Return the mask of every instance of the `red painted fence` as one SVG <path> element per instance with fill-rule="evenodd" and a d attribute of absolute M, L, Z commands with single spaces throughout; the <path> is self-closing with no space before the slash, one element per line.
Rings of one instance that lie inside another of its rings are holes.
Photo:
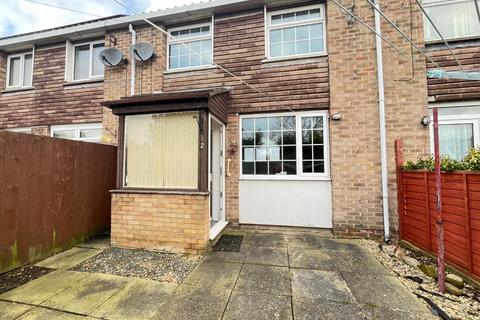
<path fill-rule="evenodd" d="M 445 229 L 445 258 L 448 263 L 459 268 L 480 279 L 480 173 L 442 173 L 442 204 Z M 434 254 L 437 252 L 435 172 L 410 172 L 404 171 L 397 165 L 398 199 L 400 223 L 400 238 L 409 242 Z M 401 144 L 397 142 L 397 164 L 402 163 Z"/>

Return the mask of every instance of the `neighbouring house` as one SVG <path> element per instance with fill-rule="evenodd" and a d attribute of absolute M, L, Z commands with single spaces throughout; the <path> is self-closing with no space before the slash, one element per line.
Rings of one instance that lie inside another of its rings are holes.
<path fill-rule="evenodd" d="M 117 144 L 119 151 L 117 187 L 112 193 L 112 244 L 118 246 L 187 252 L 201 252 L 228 225 L 264 225 L 327 228 L 342 236 L 381 236 L 386 231 L 385 216 L 394 235 L 398 228 L 394 154 L 394 139 L 403 139 L 405 158 L 414 159 L 430 152 L 429 128 L 422 125 L 421 120 L 435 104 L 441 106 L 441 134 L 444 153 L 464 153 L 467 148 L 477 144 L 480 114 L 478 82 L 427 80 L 426 70 L 431 67 L 390 24 L 382 20 L 382 34 L 399 48 L 412 54 L 417 63 L 412 62 L 383 42 L 388 194 L 382 194 L 382 176 L 375 35 L 345 13 L 332 1 L 215 0 L 208 2 L 132 16 L 120 16 L 33 33 L 0 39 L 0 83 L 5 90 L 0 93 L 0 128 Z M 424 4 L 467 67 L 476 68 L 480 62 L 479 42 L 480 31 L 467 1 L 446 2 L 429 0 Z M 456 68 L 452 57 L 423 19 L 417 4 L 393 0 L 381 0 L 381 7 L 412 39 L 449 70 Z M 369 25 L 374 26 L 374 11 L 367 1 L 340 1 Z M 103 48 L 117 48 L 127 63 L 104 67 L 98 55 Z M 131 46 L 134 42 L 150 44 L 155 55 L 146 61 L 137 60 Z M 455 22 L 441 17 L 455 13 Z M 156 29 L 143 19 L 156 23 Z"/>

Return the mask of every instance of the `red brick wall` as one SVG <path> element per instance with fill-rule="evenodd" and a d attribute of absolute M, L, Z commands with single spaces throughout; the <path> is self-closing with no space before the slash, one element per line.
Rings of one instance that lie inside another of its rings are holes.
<path fill-rule="evenodd" d="M 474 99 L 480 99 L 480 81 L 454 80 L 446 80 L 428 79 L 428 93 L 430 100 L 439 102 L 444 101 L 454 101 Z M 469 43 L 452 43 L 454 53 L 466 70 L 480 70 L 480 42 L 471 42 Z M 457 71 L 461 70 L 454 58 L 446 47 L 442 45 L 431 45 L 427 47 L 427 52 L 441 67 L 448 71 Z M 436 69 L 436 66 L 430 62 L 427 65 L 428 69 Z"/>
<path fill-rule="evenodd" d="M 69 86 L 64 86 L 65 68 L 65 45 L 55 47 L 38 48 L 35 52 L 33 82 L 34 90 L 13 92 L 7 92 L 3 91 L 0 95 L 0 129 L 20 127 L 30 127 L 77 123 L 102 122 L 102 111 L 100 103 L 103 99 L 103 82 Z M 0 55 L 0 90 L 5 89 L 5 70 L 6 60 Z"/>
<path fill-rule="evenodd" d="M 209 237 L 209 195 L 166 194 L 112 193 L 111 237 L 112 245 L 129 248 L 139 248 L 173 252 L 192 253 L 200 253 L 207 248 Z"/>

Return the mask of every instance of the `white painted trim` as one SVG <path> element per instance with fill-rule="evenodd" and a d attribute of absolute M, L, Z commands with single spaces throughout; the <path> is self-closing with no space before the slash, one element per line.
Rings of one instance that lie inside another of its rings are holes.
<path fill-rule="evenodd" d="M 214 43 L 213 27 L 214 23 L 214 17 L 212 14 L 210 22 L 194 24 L 186 25 L 178 27 L 172 28 L 167 29 L 167 37 L 166 60 L 166 73 L 188 71 L 206 68 L 210 67 L 214 67 L 213 63 L 214 59 L 214 49 L 213 51 Z M 207 64 L 193 67 L 175 68 L 170 68 L 170 44 L 183 44 L 195 41 L 207 40 L 211 39 L 211 44 L 212 64 Z M 209 35 L 204 35 L 184 38 L 176 39 L 172 39 L 171 33 L 175 31 L 192 29 L 204 27 L 209 26 Z"/>
<path fill-rule="evenodd" d="M 225 149 L 226 145 L 225 140 L 225 124 L 212 114 L 209 114 L 209 122 L 208 145 L 208 189 L 211 192 L 211 179 L 212 181 L 211 170 L 211 162 L 212 164 L 211 155 L 211 136 L 212 120 L 216 121 L 221 126 L 222 130 L 222 139 L 221 143 L 222 151 L 222 156 L 220 162 L 222 167 L 221 174 L 221 178 L 222 206 L 221 211 L 220 222 L 225 221 L 226 217 L 226 202 L 225 200 L 226 196 L 225 192 L 226 188 L 226 166 L 225 162 L 226 156 L 225 158 L 226 153 Z M 210 198 L 211 194 L 210 192 Z"/>
<path fill-rule="evenodd" d="M 293 181 L 298 180 L 310 180 L 329 181 L 331 180 L 330 171 L 330 149 L 329 126 L 329 115 L 328 111 L 322 110 L 316 110 L 318 111 L 292 112 L 266 113 L 254 114 L 244 114 L 239 116 L 239 157 L 239 167 L 240 175 L 239 180 L 289 180 Z M 296 163 L 297 175 L 243 175 L 242 154 L 242 150 L 243 146 L 242 141 L 242 119 L 248 118 L 275 117 L 276 116 L 295 116 L 296 120 Z M 324 173 L 302 173 L 302 167 L 303 158 L 302 153 L 302 138 L 301 118 L 310 116 L 323 116 L 324 150 Z"/>
<path fill-rule="evenodd" d="M 465 101 L 445 102 L 432 102 L 428 104 L 428 107 L 431 108 L 437 107 L 440 108 L 444 108 L 461 107 L 465 107 L 480 106 L 480 100 L 475 100 L 471 101 Z"/>
<path fill-rule="evenodd" d="M 22 127 L 18 128 L 10 128 L 5 130 L 11 132 L 24 133 L 29 133 L 29 135 L 32 131 L 32 128 L 30 127 Z"/>
<path fill-rule="evenodd" d="M 265 18 L 264 25 L 265 49 L 265 56 L 267 61 L 275 59 L 285 59 L 294 58 L 299 56 L 316 55 L 327 55 L 326 27 L 325 10 L 325 5 L 322 3 L 307 6 L 297 7 L 280 10 L 276 10 L 268 11 L 266 5 L 264 7 L 264 14 Z M 271 30 L 282 29 L 284 28 L 300 26 L 316 24 L 317 23 L 322 23 L 323 35 L 323 46 L 324 50 L 320 52 L 311 53 L 299 55 L 293 55 L 277 57 L 271 57 L 270 52 L 270 40 L 269 36 Z M 271 20 L 272 16 L 282 14 L 303 11 L 314 9 L 320 9 L 320 17 L 311 19 L 291 22 L 287 23 L 283 23 L 272 25 Z"/>
<path fill-rule="evenodd" d="M 228 224 L 228 221 L 223 220 L 218 222 L 212 227 L 210 229 L 209 236 L 210 240 L 214 240 Z"/>

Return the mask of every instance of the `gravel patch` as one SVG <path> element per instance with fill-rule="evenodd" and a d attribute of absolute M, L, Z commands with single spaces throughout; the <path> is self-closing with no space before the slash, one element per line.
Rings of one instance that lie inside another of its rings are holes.
<path fill-rule="evenodd" d="M 357 240 L 359 244 L 363 246 L 388 269 L 412 292 L 426 297 L 432 301 L 448 314 L 451 319 L 466 320 L 480 319 L 480 291 L 471 286 L 466 283 L 463 290 L 465 294 L 464 296 L 456 296 L 448 293 L 442 294 L 438 293 L 437 284 L 435 280 L 427 276 L 419 269 L 409 265 L 404 261 L 403 257 L 407 256 L 412 257 L 423 263 L 432 263 L 436 265 L 436 262 L 431 260 L 431 258 L 424 256 L 412 251 L 397 247 L 391 252 L 381 250 L 379 243 L 371 240 Z M 419 278 L 423 282 L 418 284 Z"/>
<path fill-rule="evenodd" d="M 15 288 L 27 283 L 48 273 L 54 270 L 54 269 L 39 267 L 32 265 L 26 265 L 0 275 L 0 294 L 4 293 Z"/>
<path fill-rule="evenodd" d="M 201 260 L 200 256 L 183 255 L 132 249 L 108 248 L 101 253 L 91 258 L 71 269 L 75 271 L 104 273 L 122 276 L 146 278 L 151 280 L 175 283 L 181 283 L 195 268 Z"/>

